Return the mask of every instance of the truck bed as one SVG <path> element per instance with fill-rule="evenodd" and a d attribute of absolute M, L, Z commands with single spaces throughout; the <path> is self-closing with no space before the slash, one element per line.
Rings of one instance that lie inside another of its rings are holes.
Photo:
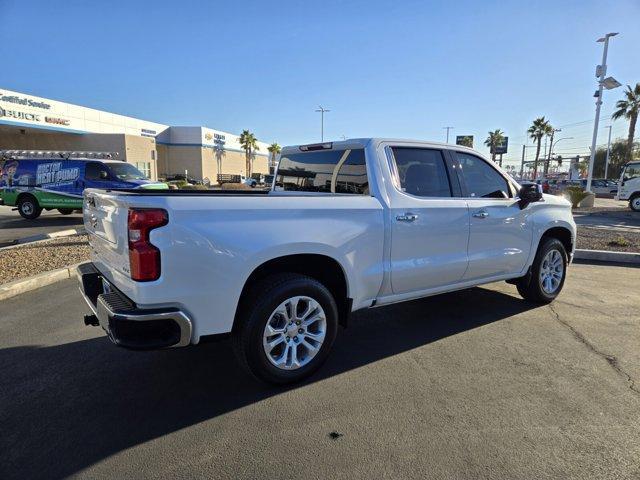
<path fill-rule="evenodd" d="M 271 190 L 252 189 L 250 190 L 203 190 L 179 189 L 175 190 L 165 189 L 154 190 L 150 189 L 105 189 L 105 193 L 122 193 L 133 194 L 143 196 L 234 196 L 257 195 L 267 195 Z"/>

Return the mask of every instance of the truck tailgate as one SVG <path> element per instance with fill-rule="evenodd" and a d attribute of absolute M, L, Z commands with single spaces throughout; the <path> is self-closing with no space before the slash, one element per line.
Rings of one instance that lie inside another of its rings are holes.
<path fill-rule="evenodd" d="M 113 269 L 122 274 L 129 276 L 129 259 L 127 226 L 128 206 L 115 195 L 93 190 L 87 190 L 84 195 L 83 212 L 84 225 L 89 237 L 89 242 L 92 248 L 92 259 L 102 271 Z"/>

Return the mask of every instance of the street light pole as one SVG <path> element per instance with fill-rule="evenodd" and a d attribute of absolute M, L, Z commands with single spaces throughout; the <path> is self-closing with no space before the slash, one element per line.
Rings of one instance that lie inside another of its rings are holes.
<path fill-rule="evenodd" d="M 596 150 L 596 146 L 598 129 L 604 84 L 607 67 L 606 63 L 608 50 L 609 38 L 618 34 L 616 33 L 609 33 L 596 41 L 604 44 L 602 62 L 597 71 L 599 74 L 599 86 L 597 91 L 596 110 L 591 149 L 591 154 L 588 169 L 588 175 L 586 189 L 587 192 L 591 192 L 591 187 Z"/>
<path fill-rule="evenodd" d="M 605 171 L 604 175 L 605 181 L 608 177 L 608 169 L 610 154 L 610 145 L 611 141 L 612 125 L 605 127 L 609 129 L 606 155 L 605 166 Z"/>
<path fill-rule="evenodd" d="M 320 108 L 314 111 L 322 113 L 321 114 L 321 142 L 325 141 L 324 140 L 324 113 L 326 112 L 330 112 L 330 110 L 326 109 L 321 106 L 318 107 Z"/>
<path fill-rule="evenodd" d="M 455 127 L 447 126 L 442 128 L 445 129 L 447 133 L 446 134 L 446 142 L 448 145 L 449 141 L 449 131 Z"/>

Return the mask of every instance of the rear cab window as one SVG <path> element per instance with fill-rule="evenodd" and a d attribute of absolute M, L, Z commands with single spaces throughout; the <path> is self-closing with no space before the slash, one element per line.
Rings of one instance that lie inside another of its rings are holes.
<path fill-rule="evenodd" d="M 280 160 L 277 172 L 275 190 L 282 191 L 315 192 L 345 194 L 369 195 L 369 186 L 366 167 L 365 153 L 363 148 L 354 148 L 350 149 L 329 149 L 313 151 L 302 151 L 283 154 Z"/>

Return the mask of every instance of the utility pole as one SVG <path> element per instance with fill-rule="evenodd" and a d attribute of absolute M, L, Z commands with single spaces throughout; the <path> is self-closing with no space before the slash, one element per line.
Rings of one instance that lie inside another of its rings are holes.
<path fill-rule="evenodd" d="M 609 129 L 606 155 L 605 166 L 605 171 L 604 175 L 605 181 L 608 177 L 608 169 L 610 154 L 610 147 L 611 139 L 612 127 L 611 125 L 606 127 L 604 127 Z"/>
<path fill-rule="evenodd" d="M 445 129 L 447 133 L 446 134 L 446 142 L 448 145 L 449 141 L 449 131 L 455 127 L 447 126 L 442 128 Z"/>
<path fill-rule="evenodd" d="M 330 112 L 330 110 L 326 109 L 321 106 L 318 107 L 320 108 L 314 111 L 322 113 L 321 114 L 321 142 L 325 141 L 324 140 L 324 113 L 326 112 Z"/>
<path fill-rule="evenodd" d="M 598 77 L 598 89 L 595 94 L 596 100 L 596 110 L 591 149 L 591 154 L 588 167 L 588 175 L 586 189 L 587 192 L 591 192 L 591 188 L 594 162 L 595 160 L 598 127 L 602 102 L 602 97 L 607 67 L 606 61 L 607 61 L 608 46 L 610 37 L 617 35 L 617 33 L 609 33 L 596 41 L 599 43 L 604 43 L 602 62 L 596 69 L 596 73 Z"/>
<path fill-rule="evenodd" d="M 561 129 L 553 129 L 551 133 L 549 144 L 550 145 L 549 150 L 543 171 L 543 175 L 545 178 L 548 173 L 549 168 L 552 155 L 552 153 L 554 142 L 554 136 L 556 132 L 561 132 Z M 545 142 L 545 151 L 546 149 L 546 140 Z"/>
<path fill-rule="evenodd" d="M 520 172 L 520 181 L 522 181 L 523 177 L 524 165 L 525 159 L 525 155 L 526 145 L 523 144 L 522 147 L 522 156 Z"/>

